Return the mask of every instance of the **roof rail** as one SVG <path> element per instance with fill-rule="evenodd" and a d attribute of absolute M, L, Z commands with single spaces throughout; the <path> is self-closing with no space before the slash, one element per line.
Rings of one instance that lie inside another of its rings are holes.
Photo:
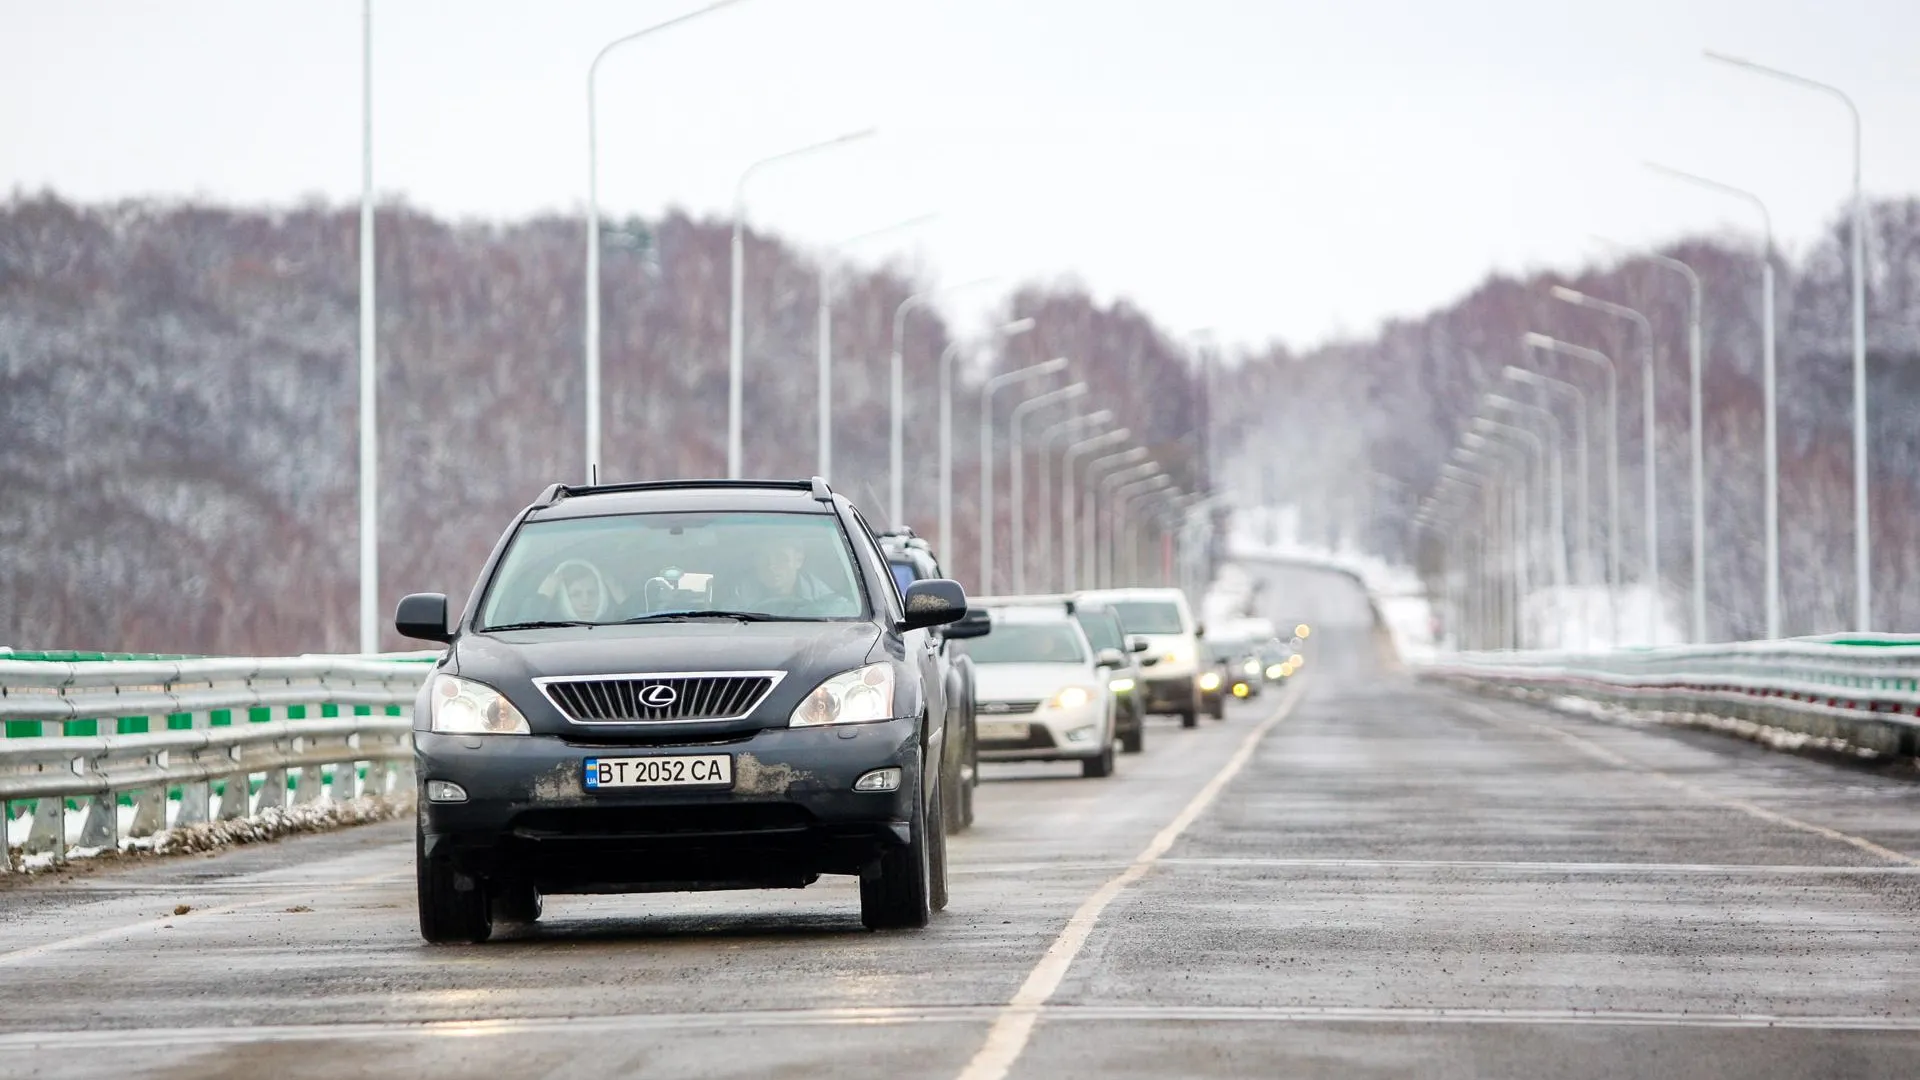
<path fill-rule="evenodd" d="M 536 505 L 550 505 L 568 497 L 597 494 L 692 488 L 768 489 L 807 491 L 817 500 L 830 503 L 834 493 L 824 480 L 818 476 L 807 479 L 686 479 L 639 481 L 597 484 L 576 484 L 552 483 L 543 491 Z"/>

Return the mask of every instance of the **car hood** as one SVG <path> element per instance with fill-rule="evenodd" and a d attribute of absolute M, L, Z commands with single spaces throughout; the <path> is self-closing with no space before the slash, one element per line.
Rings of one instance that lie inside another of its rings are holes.
<path fill-rule="evenodd" d="M 976 699 L 982 701 L 1048 700 L 1063 687 L 1070 685 L 1096 687 L 1101 681 L 1090 668 L 1083 664 L 1049 663 L 996 663 L 975 665 Z"/>
<path fill-rule="evenodd" d="M 880 629 L 868 621 L 737 623 L 727 619 L 625 626 L 575 627 L 464 635 L 457 643 L 448 671 L 486 683 L 505 693 L 523 711 L 535 732 L 582 734 L 582 728 L 567 721 L 533 685 L 533 679 L 562 676 L 768 671 L 786 673 L 751 716 L 734 725 L 702 724 L 697 730 L 722 736 L 736 727 L 744 731 L 785 724 L 795 706 L 825 678 L 876 660 Z M 645 726 L 646 732 L 664 737 L 688 734 L 688 725 L 655 722 Z M 627 725 L 594 725 L 593 732 L 609 738 L 625 738 L 641 730 Z"/>

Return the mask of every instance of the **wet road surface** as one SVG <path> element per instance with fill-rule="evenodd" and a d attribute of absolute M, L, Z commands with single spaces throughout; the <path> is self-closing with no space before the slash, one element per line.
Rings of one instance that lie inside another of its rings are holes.
<path fill-rule="evenodd" d="M 1429 1076 L 1601 1077 L 1912 1076 L 1920 1073 L 1920 789 L 1909 773 L 1797 758 L 1711 735 L 1603 722 L 1419 686 L 1381 652 L 1362 597 L 1338 576 L 1267 567 L 1266 615 L 1315 625 L 1306 677 L 1188 732 L 1156 719 L 1144 755 L 1123 757 L 1116 777 L 1089 782 L 1067 766 L 988 766 L 976 829 L 953 840 L 953 904 L 927 931 L 874 934 L 860 928 L 854 882 L 827 878 L 807 891 L 551 898 L 543 922 L 480 947 L 428 948 L 415 935 L 410 824 L 386 825 L 0 888 L 0 1076 L 329 1077 L 376 1076 L 916 1077 Z"/>

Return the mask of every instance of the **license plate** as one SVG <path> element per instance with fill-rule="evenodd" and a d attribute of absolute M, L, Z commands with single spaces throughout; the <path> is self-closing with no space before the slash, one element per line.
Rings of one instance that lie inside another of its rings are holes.
<path fill-rule="evenodd" d="M 589 758 L 584 761 L 584 785 L 587 790 L 636 787 L 709 786 L 731 787 L 733 781 L 731 756 L 724 754 L 711 755 L 623 758 Z"/>
<path fill-rule="evenodd" d="M 980 721 L 979 738 L 984 741 L 1024 741 L 1030 738 L 1031 726 L 1028 722 Z"/>

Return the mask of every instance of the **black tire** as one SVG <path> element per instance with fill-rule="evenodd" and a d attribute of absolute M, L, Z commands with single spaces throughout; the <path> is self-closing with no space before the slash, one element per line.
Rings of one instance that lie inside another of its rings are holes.
<path fill-rule="evenodd" d="M 538 890 L 530 883 L 521 882 L 499 887 L 494 890 L 492 898 L 492 919 L 498 923 L 531 924 L 538 920 L 543 912 L 543 899 Z"/>
<path fill-rule="evenodd" d="M 457 873 L 446 859 L 425 855 L 424 835 L 416 828 L 416 862 L 419 926 L 423 939 L 432 944 L 479 943 L 489 939 L 493 928 L 489 899 L 483 882 Z"/>
<path fill-rule="evenodd" d="M 1115 767 L 1115 752 L 1113 744 L 1109 742 L 1098 757 L 1082 760 L 1082 778 L 1104 778 L 1112 775 Z"/>
<path fill-rule="evenodd" d="M 1121 734 L 1121 748 L 1123 752 L 1131 754 L 1142 753 L 1144 745 L 1144 725 L 1134 727 L 1128 731 Z"/>
<path fill-rule="evenodd" d="M 1182 728 L 1194 728 L 1198 726 L 1198 713 L 1196 709 L 1191 708 L 1180 711 L 1179 715 Z"/>
<path fill-rule="evenodd" d="M 975 822 L 974 793 L 978 783 L 978 767 L 976 763 L 968 770 L 968 774 L 958 788 L 958 801 L 960 805 L 960 818 L 965 828 L 971 828 Z"/>
<path fill-rule="evenodd" d="M 932 830 L 929 835 L 929 909 L 934 912 L 945 910 L 949 901 L 949 891 L 946 836 L 943 830 Z M 930 820 L 936 820 L 945 816 L 944 805 L 947 801 L 944 789 L 935 793 L 936 809 L 942 812 L 930 815 Z"/>
<path fill-rule="evenodd" d="M 943 833 L 956 833 L 964 830 L 966 825 L 961 816 L 962 807 L 958 798 L 948 799 L 935 796 L 940 809 L 939 818 Z M 939 787 L 941 793 L 957 791 L 964 783 L 961 767 L 956 750 L 950 749 L 945 752 Z"/>
<path fill-rule="evenodd" d="M 931 849 L 929 825 L 937 829 L 939 818 L 929 816 L 916 787 L 913 803 L 913 818 L 909 821 L 910 843 L 888 847 L 860 880 L 861 915 L 863 924 L 870 930 L 911 929 L 926 927 L 931 917 Z"/>
<path fill-rule="evenodd" d="M 1209 716 L 1215 720 L 1225 720 L 1225 705 L 1226 695 L 1222 694 L 1214 700 L 1212 704 L 1209 708 Z"/>

